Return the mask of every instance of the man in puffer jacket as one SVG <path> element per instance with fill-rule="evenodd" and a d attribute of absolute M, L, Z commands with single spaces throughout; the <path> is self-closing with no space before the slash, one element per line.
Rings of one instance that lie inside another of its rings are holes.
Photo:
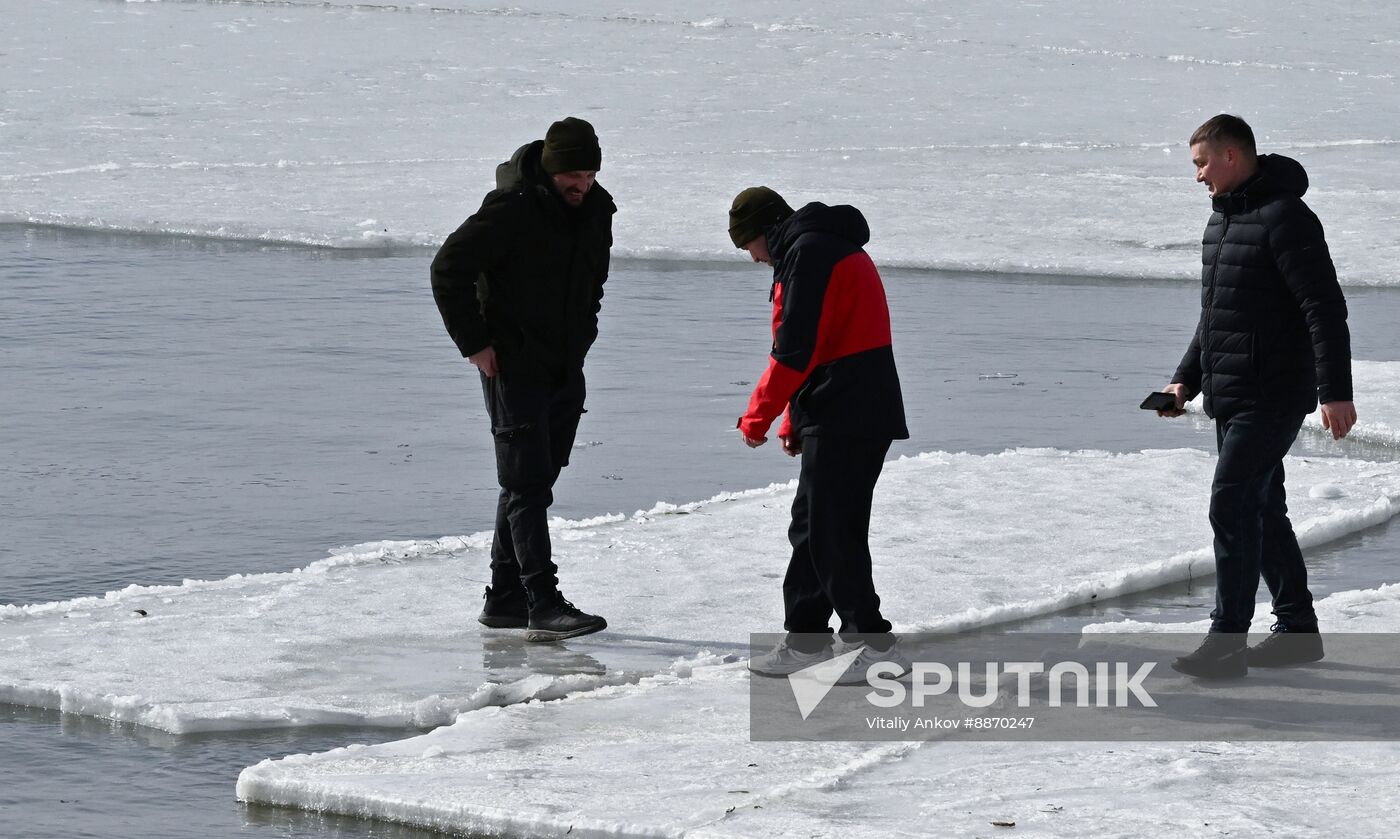
<path fill-rule="evenodd" d="M 1191 344 L 1166 390 L 1176 395 L 1176 409 L 1158 412 L 1165 416 L 1181 416 L 1186 402 L 1201 392 L 1205 413 L 1215 420 L 1219 457 L 1211 492 L 1210 513 L 1216 560 L 1217 594 L 1210 633 L 1198 650 L 1173 662 L 1174 669 L 1202 679 L 1244 676 L 1249 666 L 1280 666 L 1320 660 L 1324 655 L 1303 559 L 1287 514 L 1282 460 L 1296 438 L 1304 417 L 1321 403 L 1322 423 L 1337 440 L 1347 435 L 1357 418 L 1352 399 L 1350 343 L 1346 305 L 1319 221 L 1302 199 L 1309 180 L 1298 162 L 1278 155 L 1257 155 L 1252 130 L 1241 118 L 1221 114 L 1204 123 L 1189 140 L 1197 181 L 1207 185 L 1214 209 L 1203 238 L 1202 315 Z M 1270 592 L 1276 619 L 1270 637 L 1253 648 L 1245 647 L 1261 574 Z"/>
<path fill-rule="evenodd" d="M 772 423 L 787 410 L 778 434 L 787 455 L 802 458 L 789 535 L 793 551 L 783 585 L 787 638 L 774 651 L 751 660 L 750 669 L 765 676 L 786 675 L 826 659 L 831 653 L 830 618 L 838 615 L 843 640 L 862 649 L 837 684 L 862 682 L 869 666 L 878 661 L 896 662 L 906 672 L 909 664 L 897 650 L 874 587 L 868 533 L 874 489 L 892 440 L 908 438 L 901 392 L 892 349 L 889 311 L 880 275 L 862 247 L 869 241 L 869 227 L 856 208 L 811 203 L 794 212 L 779 194 L 764 186 L 741 191 L 730 211 L 730 234 L 735 246 L 747 250 L 755 262 L 771 264 L 774 341 L 768 365 L 737 425 L 749 447 L 763 446 Z"/>
<path fill-rule="evenodd" d="M 570 117 L 552 124 L 544 138 L 525 145 L 496 169 L 497 188 L 486 196 L 479 210 L 446 239 L 431 265 L 432 290 L 445 325 L 459 352 L 478 368 L 494 441 L 499 494 L 491 559 L 492 580 L 479 621 L 490 628 L 524 628 L 526 641 L 554 641 L 605 629 L 605 619 L 579 611 L 559 593 L 547 522 L 553 485 L 568 462 L 585 400 L 584 358 L 596 338 L 604 283 L 608 274 L 614 201 L 595 179 L 602 155 L 594 129 L 587 121 Z"/>

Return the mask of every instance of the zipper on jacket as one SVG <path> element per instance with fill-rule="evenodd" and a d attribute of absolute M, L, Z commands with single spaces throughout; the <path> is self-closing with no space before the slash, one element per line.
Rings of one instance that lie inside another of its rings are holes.
<path fill-rule="evenodd" d="M 1212 260 L 1210 278 L 1208 286 L 1208 302 L 1206 306 L 1202 339 L 1202 357 L 1203 377 L 1209 377 L 1214 376 L 1207 361 L 1211 357 L 1207 350 L 1209 346 L 1209 339 L 1212 329 L 1212 317 L 1220 257 L 1225 243 L 1230 223 L 1230 215 L 1222 213 L 1222 228 L 1216 251 Z"/>

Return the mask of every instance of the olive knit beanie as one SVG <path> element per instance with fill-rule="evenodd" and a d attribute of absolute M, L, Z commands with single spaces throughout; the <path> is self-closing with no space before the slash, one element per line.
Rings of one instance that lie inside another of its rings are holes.
<path fill-rule="evenodd" d="M 777 192 L 765 186 L 746 188 L 736 196 L 729 212 L 729 234 L 736 247 L 741 248 L 765 233 L 770 228 L 791 216 L 794 211 Z"/>
<path fill-rule="evenodd" d="M 551 175 L 574 171 L 598 171 L 601 167 L 601 150 L 593 126 L 585 120 L 569 117 L 552 124 L 545 135 L 541 163 L 546 173 Z"/>

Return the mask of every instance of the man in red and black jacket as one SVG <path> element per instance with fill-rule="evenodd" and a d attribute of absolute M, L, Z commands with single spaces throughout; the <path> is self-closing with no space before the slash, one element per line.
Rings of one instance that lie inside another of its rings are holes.
<path fill-rule="evenodd" d="M 869 226 L 857 208 L 811 203 L 794 212 L 779 194 L 764 186 L 741 191 L 730 211 L 730 235 L 736 246 L 748 251 L 754 261 L 773 265 L 773 346 L 768 365 L 737 425 L 750 448 L 765 444 L 770 426 L 787 410 L 778 432 L 785 453 L 802 459 L 789 536 L 793 551 L 784 583 L 786 641 L 770 654 L 754 658 L 750 669 L 766 675 L 783 675 L 826 658 L 831 643 L 829 621 L 834 612 L 840 618 L 840 634 L 867 647 L 847 673 L 862 679 L 871 660 L 887 660 L 894 641 L 874 587 L 868 537 L 873 492 L 892 440 L 908 438 L 902 395 L 893 356 L 888 305 L 878 270 L 862 248 L 869 240 Z"/>

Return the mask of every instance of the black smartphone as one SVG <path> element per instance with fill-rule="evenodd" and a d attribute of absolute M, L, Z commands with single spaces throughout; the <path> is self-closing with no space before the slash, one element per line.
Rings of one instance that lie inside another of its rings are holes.
<path fill-rule="evenodd" d="M 1140 405 L 1140 409 L 1157 411 L 1174 410 L 1176 407 L 1176 396 L 1170 393 L 1158 392 L 1152 392 L 1147 397 Z"/>

